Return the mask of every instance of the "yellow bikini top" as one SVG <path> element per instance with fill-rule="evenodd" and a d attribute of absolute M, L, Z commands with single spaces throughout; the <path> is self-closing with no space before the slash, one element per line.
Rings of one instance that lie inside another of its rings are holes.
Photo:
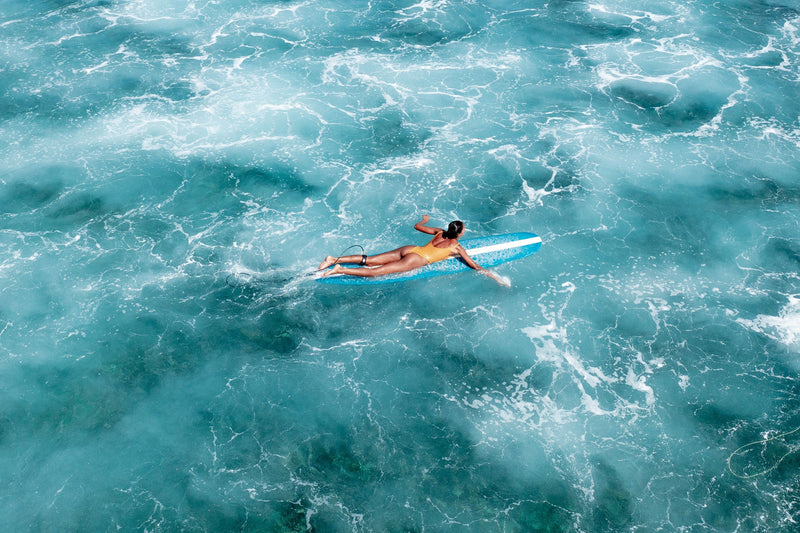
<path fill-rule="evenodd" d="M 429 264 L 447 259 L 458 245 L 458 242 L 451 246 L 446 248 L 440 248 L 433 245 L 433 240 L 443 232 L 437 232 L 434 236 L 429 243 L 428 243 L 423 247 L 416 247 L 409 251 L 421 256 L 426 259 Z"/>

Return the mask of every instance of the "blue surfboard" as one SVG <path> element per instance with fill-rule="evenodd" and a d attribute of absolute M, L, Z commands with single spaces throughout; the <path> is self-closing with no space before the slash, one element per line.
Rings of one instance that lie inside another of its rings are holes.
<path fill-rule="evenodd" d="M 525 232 L 520 232 L 459 240 L 460 244 L 466 249 L 468 254 L 480 265 L 485 268 L 491 268 L 506 262 L 528 256 L 538 251 L 542 243 L 542 239 L 536 234 Z M 321 283 L 351 285 L 392 283 L 472 270 L 458 256 L 446 260 L 427 265 L 417 269 L 401 273 L 369 278 L 356 276 L 340 275 L 320 277 L 316 280 Z"/>

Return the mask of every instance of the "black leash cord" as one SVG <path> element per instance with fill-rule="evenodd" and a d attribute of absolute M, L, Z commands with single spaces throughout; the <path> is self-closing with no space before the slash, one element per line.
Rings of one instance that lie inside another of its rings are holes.
<path fill-rule="evenodd" d="M 337 257 L 335 262 L 331 266 L 338 264 L 340 259 L 345 256 L 347 251 L 353 248 L 354 248 L 358 247 L 361 251 L 362 258 L 365 254 L 366 256 L 365 252 L 364 247 L 359 244 L 354 244 L 343 250 L 338 257 Z"/>

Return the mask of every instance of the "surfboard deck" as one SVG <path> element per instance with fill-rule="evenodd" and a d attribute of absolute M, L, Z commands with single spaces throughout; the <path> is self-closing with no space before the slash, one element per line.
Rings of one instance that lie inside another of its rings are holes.
<path fill-rule="evenodd" d="M 506 262 L 526 257 L 538 251 L 542 243 L 541 239 L 537 234 L 526 232 L 518 232 L 505 234 L 463 239 L 459 241 L 473 259 L 484 268 L 491 268 Z M 319 283 L 346 285 L 379 284 L 393 283 L 467 271 L 471 269 L 457 256 L 410 271 L 372 278 L 346 275 L 339 275 L 316 278 Z"/>

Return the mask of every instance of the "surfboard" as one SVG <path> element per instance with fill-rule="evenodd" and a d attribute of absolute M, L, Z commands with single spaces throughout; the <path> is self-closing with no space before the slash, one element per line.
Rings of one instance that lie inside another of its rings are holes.
<path fill-rule="evenodd" d="M 542 240 L 537 234 L 526 232 L 519 232 L 465 239 L 459 241 L 473 259 L 484 268 L 490 268 L 504 263 L 531 255 L 541 248 Z M 471 270 L 460 257 L 454 257 L 413 270 L 396 274 L 374 277 L 364 277 L 344 275 L 337 275 L 317 278 L 317 282 L 329 284 L 352 285 L 393 283 L 467 271 Z"/>

